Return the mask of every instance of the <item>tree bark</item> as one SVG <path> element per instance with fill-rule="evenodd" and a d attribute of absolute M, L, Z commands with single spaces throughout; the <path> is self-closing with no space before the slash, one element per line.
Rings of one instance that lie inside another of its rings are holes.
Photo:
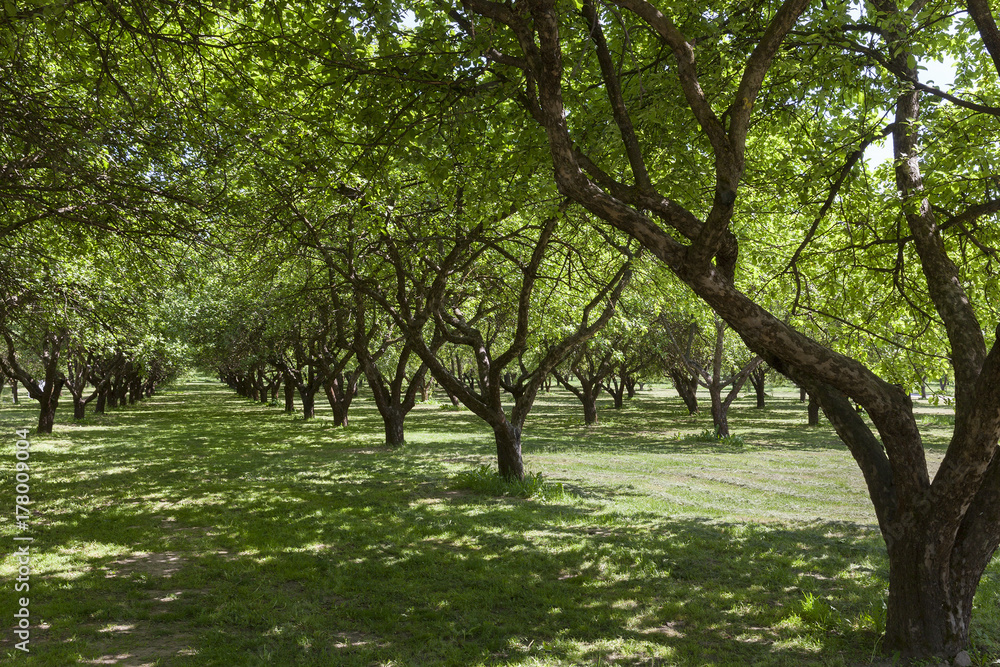
<path fill-rule="evenodd" d="M 140 401 L 143 395 L 142 388 L 142 381 L 140 373 L 138 371 L 134 371 L 130 381 L 128 389 L 129 395 L 128 401 L 130 405 L 134 404 Z"/>
<path fill-rule="evenodd" d="M 631 399 L 635 397 L 636 393 L 637 381 L 633 376 L 629 375 L 623 376 L 623 380 L 625 384 L 627 394 L 627 398 Z"/>
<path fill-rule="evenodd" d="M 37 428 L 37 433 L 42 434 L 49 434 L 53 431 L 54 419 L 63 385 L 65 381 L 61 378 L 53 382 L 47 382 L 42 390 L 39 398 L 40 410 Z"/>
<path fill-rule="evenodd" d="M 808 420 L 808 426 L 819 426 L 819 420 L 820 406 L 818 401 L 810 394 L 807 408 Z"/>
<path fill-rule="evenodd" d="M 111 390 L 111 385 L 110 382 L 99 390 L 94 410 L 95 414 L 104 414 L 106 410 L 106 407 Z"/>
<path fill-rule="evenodd" d="M 357 380 L 362 371 L 356 370 L 349 373 L 338 373 L 332 376 L 327 376 L 324 386 L 325 393 L 334 415 L 335 426 L 347 427 L 349 422 L 348 410 L 357 392 Z"/>
<path fill-rule="evenodd" d="M 284 389 L 284 412 L 290 414 L 295 412 L 294 399 L 296 389 L 294 380 L 289 376 L 285 374 L 283 383 Z"/>
<path fill-rule="evenodd" d="M 85 419 L 86 413 L 85 414 L 87 404 L 82 397 L 78 397 L 74 394 L 73 398 L 74 408 L 74 421 L 81 421 Z"/>
<path fill-rule="evenodd" d="M 307 420 L 315 418 L 315 394 L 312 392 L 300 389 L 300 395 L 302 407 L 303 419 Z"/>
<path fill-rule="evenodd" d="M 767 367 L 762 364 L 750 374 L 749 379 L 755 390 L 756 398 L 756 407 L 759 409 L 765 409 L 765 387 L 767 371 Z"/>
<path fill-rule="evenodd" d="M 493 426 L 495 437 L 499 475 L 507 480 L 520 480 L 524 478 L 524 471 L 521 447 L 521 428 L 505 421 Z"/>
<path fill-rule="evenodd" d="M 697 374 L 681 368 L 672 368 L 668 373 L 678 394 L 682 399 L 691 415 L 698 413 L 699 410 L 697 396 L 697 391 L 698 385 Z"/>
<path fill-rule="evenodd" d="M 728 437 L 730 434 L 728 422 L 728 406 L 723 401 L 720 387 L 713 384 L 708 387 L 711 403 L 711 408 L 714 430 L 717 437 Z"/>
<path fill-rule="evenodd" d="M 397 409 L 389 408 L 384 411 L 380 411 L 383 421 L 386 444 L 391 447 L 402 447 L 405 443 L 405 414 Z"/>

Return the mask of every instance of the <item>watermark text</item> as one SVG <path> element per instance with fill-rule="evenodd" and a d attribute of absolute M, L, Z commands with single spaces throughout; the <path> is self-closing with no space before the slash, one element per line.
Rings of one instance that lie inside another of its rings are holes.
<path fill-rule="evenodd" d="M 15 591 L 22 594 L 30 592 L 31 559 L 30 544 L 34 538 L 28 534 L 30 514 L 30 443 L 28 439 L 28 428 L 16 430 L 15 455 L 15 501 L 14 506 L 16 526 L 19 532 L 13 539 L 16 543 L 15 556 L 17 563 L 17 574 L 14 587 Z M 15 643 L 15 648 L 29 653 L 30 627 L 29 596 L 18 597 L 17 610 L 14 614 L 15 625 L 14 634 L 19 641 Z"/>

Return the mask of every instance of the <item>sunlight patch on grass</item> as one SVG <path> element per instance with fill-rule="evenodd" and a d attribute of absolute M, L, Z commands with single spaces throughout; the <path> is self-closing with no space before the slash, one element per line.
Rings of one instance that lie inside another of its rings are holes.
<path fill-rule="evenodd" d="M 860 473 L 829 427 L 805 428 L 805 408 L 789 396 L 760 412 L 741 399 L 731 416 L 734 431 L 746 437 L 741 450 L 685 437 L 710 428 L 708 415 L 687 416 L 663 387 L 642 393 L 615 415 L 604 401 L 600 428 L 583 427 L 579 403 L 564 391 L 543 394 L 524 432 L 525 459 L 546 487 L 562 486 L 563 496 L 525 497 L 455 486 L 455 479 L 488 462 L 490 485 L 495 451 L 490 433 L 469 413 L 422 405 L 408 418 L 407 445 L 395 451 L 381 446 L 380 420 L 369 397 L 356 401 L 348 429 L 334 428 L 326 407 L 314 423 L 245 401 L 208 382 L 186 383 L 142 406 L 128 406 L 82 426 L 63 424 L 52 437 L 39 438 L 38 518 L 39 572 L 32 611 L 51 625 L 39 639 L 36 663 L 57 666 L 121 655 L 144 656 L 152 664 L 437 665 L 860 665 L 869 662 L 884 623 L 885 555 Z M 996 561 L 981 584 L 971 633 L 980 663 L 998 647 L 1000 578 Z M 0 572 L 9 576 L 15 563 L 7 555 Z"/>

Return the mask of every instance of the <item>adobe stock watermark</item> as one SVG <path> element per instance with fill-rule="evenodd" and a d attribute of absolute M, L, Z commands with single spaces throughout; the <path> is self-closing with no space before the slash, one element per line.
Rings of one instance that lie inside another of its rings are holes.
<path fill-rule="evenodd" d="M 30 486 L 30 443 L 28 439 L 28 428 L 16 430 L 15 457 L 15 519 L 18 533 L 13 539 L 16 544 L 15 554 L 18 570 L 14 588 L 17 593 L 27 594 L 30 589 L 31 557 L 30 546 L 34 538 L 27 534 L 29 526 Z M 14 613 L 15 626 L 14 633 L 19 641 L 15 643 L 15 648 L 29 653 L 30 627 L 29 596 L 18 597 L 16 606 L 18 610 Z"/>

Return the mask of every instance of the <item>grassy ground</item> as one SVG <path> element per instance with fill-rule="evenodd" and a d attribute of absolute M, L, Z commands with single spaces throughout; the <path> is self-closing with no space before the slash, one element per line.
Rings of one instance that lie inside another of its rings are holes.
<path fill-rule="evenodd" d="M 408 445 L 397 452 L 380 446 L 381 423 L 370 400 L 358 398 L 349 429 L 333 428 L 327 414 L 310 423 L 240 399 L 217 385 L 191 379 L 140 405 L 75 425 L 60 423 L 52 436 L 31 436 L 31 593 L 16 593 L 14 547 L 0 551 L 0 609 L 6 618 L 0 642 L 0 662 L 30 665 L 649 665 L 833 665 L 888 664 L 877 652 L 886 586 L 885 554 L 858 470 L 827 427 L 806 428 L 804 407 L 787 391 L 761 411 L 739 402 L 730 424 L 743 441 L 722 445 L 698 441 L 711 418 L 688 417 L 665 388 L 644 392 L 618 412 L 602 403 L 599 426 L 583 427 L 580 405 L 565 391 L 542 395 L 525 431 L 526 466 L 548 479 L 546 498 L 497 497 L 478 491 L 474 466 L 492 461 L 492 436 L 469 412 L 421 404 L 408 420 Z M 996 560 L 979 589 L 973 629 L 977 665 L 1000 659 L 1000 564 Z M 0 417 L 0 470 L 6 508 L 14 503 L 15 428 L 33 424 L 34 408 L 3 405 Z M 30 655 L 15 650 L 14 614 L 20 596 L 30 596 Z M 940 459 L 948 413 L 928 408 L 924 421 L 934 463 Z M 18 534 L 10 508 L 0 520 L 0 539 L 9 546 Z"/>

